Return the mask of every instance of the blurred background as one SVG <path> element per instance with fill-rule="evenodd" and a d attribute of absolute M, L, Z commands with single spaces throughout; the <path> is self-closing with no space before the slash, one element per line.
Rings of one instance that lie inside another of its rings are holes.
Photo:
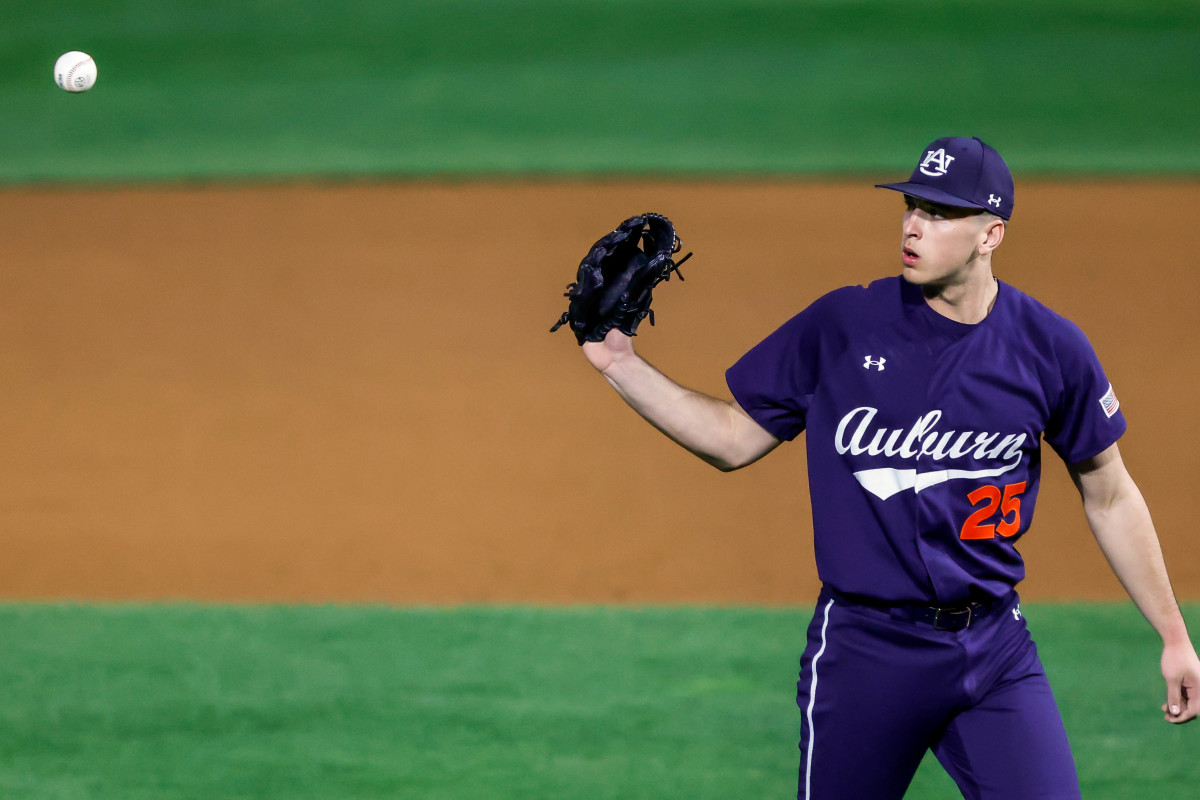
<path fill-rule="evenodd" d="M 4 2 L 0 176 L 7 182 L 330 176 L 442 177 L 603 175 L 784 176 L 908 170 L 915 149 L 944 131 L 975 132 L 998 146 L 1020 175 L 1193 173 L 1199 168 L 1196 4 L 1177 0 L 1121 0 L 985 3 L 729 0 L 564 2 L 464 0 L 385 2 L 145 2 L 101 0 L 65 15 L 28 3 Z M 85 97 L 46 92 L 54 59 L 68 48 L 92 53 L 100 69 L 96 92 Z"/>

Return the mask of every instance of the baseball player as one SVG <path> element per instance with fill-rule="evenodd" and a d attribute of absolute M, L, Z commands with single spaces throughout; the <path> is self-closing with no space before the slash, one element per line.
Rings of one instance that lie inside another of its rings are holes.
<path fill-rule="evenodd" d="M 1173 594 L 1148 509 L 1123 463 L 1116 443 L 1127 427 L 1117 397 L 1085 335 L 1075 325 L 993 275 L 992 262 L 1014 208 L 1014 181 L 1000 154 L 979 139 L 950 137 L 929 144 L 907 182 L 879 186 L 904 194 L 899 275 L 836 290 L 818 299 L 744 355 L 725 374 L 733 400 L 721 400 L 681 387 L 634 353 L 631 338 L 616 330 L 582 348 L 589 361 L 638 413 L 676 442 L 721 470 L 739 470 L 805 431 L 820 592 L 801 664 L 797 701 L 803 716 L 798 798 L 901 798 L 927 749 L 932 751 L 968 799 L 1080 798 L 1078 780 L 1066 733 L 1014 589 L 1025 573 L 1015 545 L 1031 524 L 1039 487 L 1041 439 L 1064 460 L 1081 495 L 1088 524 L 1117 577 L 1163 641 L 1161 667 L 1166 683 L 1165 720 L 1183 724 L 1200 713 L 1200 664 Z"/>

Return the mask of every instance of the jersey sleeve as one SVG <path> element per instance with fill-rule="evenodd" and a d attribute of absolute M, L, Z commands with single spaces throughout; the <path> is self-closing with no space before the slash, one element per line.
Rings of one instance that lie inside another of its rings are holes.
<path fill-rule="evenodd" d="M 821 362 L 822 338 L 830 333 L 825 319 L 828 315 L 827 296 L 817 301 L 788 321 L 749 351 L 726 371 L 726 382 L 736 401 L 757 423 L 778 439 L 791 441 L 805 429 L 807 412 L 818 383 Z"/>
<path fill-rule="evenodd" d="M 1062 392 L 1058 402 L 1051 411 L 1051 417 L 1045 431 L 1045 439 L 1069 466 L 1099 454 L 1116 442 L 1125 431 L 1127 424 L 1111 382 L 1107 378 L 1091 345 L 1082 331 L 1069 322 L 1068 327 L 1056 343 L 1056 352 L 1062 380 Z"/>

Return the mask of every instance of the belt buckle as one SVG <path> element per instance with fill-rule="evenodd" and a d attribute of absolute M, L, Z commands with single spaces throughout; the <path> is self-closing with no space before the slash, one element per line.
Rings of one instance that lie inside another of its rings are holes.
<path fill-rule="evenodd" d="M 950 610 L 942 608 L 936 608 L 933 623 L 934 630 L 949 631 L 964 630 L 970 627 L 973 617 L 973 606 L 967 605 L 965 609 L 967 617 L 966 622 L 960 627 L 943 626 L 942 621 L 942 616 L 945 612 L 949 618 L 955 618 L 962 613 L 962 610 Z"/>

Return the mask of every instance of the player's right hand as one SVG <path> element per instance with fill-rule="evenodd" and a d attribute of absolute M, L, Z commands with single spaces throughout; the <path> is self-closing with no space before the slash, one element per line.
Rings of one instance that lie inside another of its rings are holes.
<path fill-rule="evenodd" d="M 600 342 L 584 342 L 582 346 L 583 353 L 594 368 L 603 373 L 617 361 L 630 356 L 634 355 L 633 340 L 618 329 L 614 328 L 608 331 L 604 340 Z"/>

